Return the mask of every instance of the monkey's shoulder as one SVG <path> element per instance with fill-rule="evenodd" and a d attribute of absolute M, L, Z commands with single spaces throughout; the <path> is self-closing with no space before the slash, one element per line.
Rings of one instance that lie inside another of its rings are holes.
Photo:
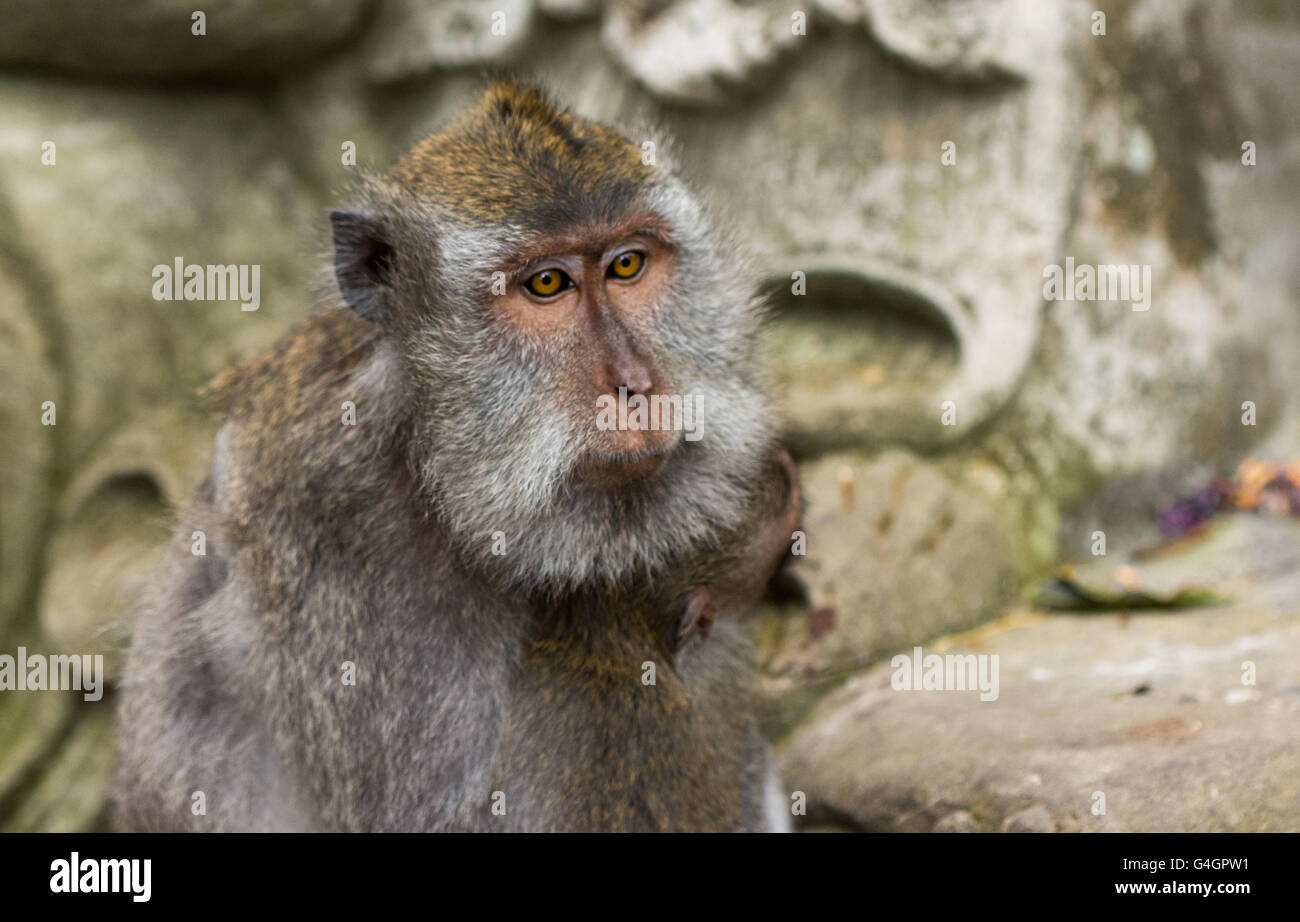
<path fill-rule="evenodd" d="M 204 400 L 215 410 L 234 416 L 264 415 L 273 419 L 301 409 L 324 390 L 344 379 L 361 365 L 371 353 L 378 338 L 375 326 L 348 310 L 327 306 L 291 329 L 267 350 L 223 371 L 210 381 L 202 393 Z"/>
<path fill-rule="evenodd" d="M 396 377 L 385 370 L 392 357 L 380 347 L 381 337 L 371 324 L 348 311 L 328 309 L 309 317 L 268 350 L 219 375 L 206 391 L 213 408 L 225 411 L 226 419 L 214 447 L 212 474 L 221 507 L 239 520 L 250 523 L 296 509 L 297 517 L 325 515 L 350 497 L 354 500 L 379 490 L 391 491 L 391 466 L 401 455 L 394 444 L 401 428 L 400 413 L 389 390 Z"/>

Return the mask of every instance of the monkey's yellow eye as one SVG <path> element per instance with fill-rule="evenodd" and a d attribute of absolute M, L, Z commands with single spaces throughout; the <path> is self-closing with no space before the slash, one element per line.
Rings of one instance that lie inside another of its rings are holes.
<path fill-rule="evenodd" d="M 529 277 L 524 283 L 526 288 L 536 296 L 545 298 L 550 297 L 571 286 L 571 280 L 563 271 L 556 269 L 544 269 Z"/>
<path fill-rule="evenodd" d="M 628 279 L 634 278 L 642 269 L 644 262 L 644 254 L 639 251 L 629 250 L 618 255 L 610 265 L 609 270 L 610 274 L 617 278 Z"/>

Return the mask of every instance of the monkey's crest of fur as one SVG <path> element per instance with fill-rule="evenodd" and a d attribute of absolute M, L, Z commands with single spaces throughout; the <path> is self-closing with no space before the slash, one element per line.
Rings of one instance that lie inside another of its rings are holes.
<path fill-rule="evenodd" d="M 415 145 L 399 162 L 389 176 L 409 193 L 442 206 L 454 214 L 468 217 L 475 223 L 491 224 L 532 219 L 553 225 L 589 212 L 598 204 L 611 211 L 627 205 L 652 179 L 653 169 L 642 162 L 640 148 L 608 127 L 577 117 L 555 105 L 537 85 L 508 77 L 495 79 L 477 104 L 442 129 Z"/>
<path fill-rule="evenodd" d="M 214 462 L 215 486 L 236 530 L 252 542 L 291 544 L 295 532 L 318 535 L 321 516 L 362 513 L 366 501 L 390 497 L 394 483 L 408 484 L 409 504 L 441 523 L 460 558 L 487 576 L 532 591 L 558 592 L 652 575 L 667 562 L 710 546 L 721 532 L 741 525 L 771 440 L 764 378 L 756 352 L 761 313 L 749 268 L 665 161 L 644 165 L 637 145 L 611 129 L 560 110 L 534 85 L 507 79 L 494 82 L 476 105 L 410 150 L 386 176 L 367 179 L 360 210 L 345 214 L 359 222 L 374 279 L 362 278 L 360 297 L 376 307 L 370 321 L 351 311 L 329 310 L 317 315 L 273 351 L 214 381 L 213 391 L 232 416 Z M 674 277 L 637 334 L 655 345 L 669 393 L 703 398 L 702 439 L 683 443 L 655 476 L 617 491 L 595 489 L 574 478 L 583 451 L 596 450 L 595 411 L 564 404 L 572 346 L 561 336 L 541 346 L 504 336 L 492 281 L 517 253 L 554 239 L 558 233 L 604 226 L 625 215 L 655 215 L 674 251 Z M 356 405 L 357 426 L 338 425 L 343 401 Z M 405 464 L 401 478 L 392 473 L 393 458 Z"/>

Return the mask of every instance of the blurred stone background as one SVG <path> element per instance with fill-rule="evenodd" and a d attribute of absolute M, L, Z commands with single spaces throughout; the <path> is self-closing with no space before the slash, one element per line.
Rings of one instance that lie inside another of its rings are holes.
<path fill-rule="evenodd" d="M 198 411 L 195 389 L 230 362 L 270 344 L 327 286 L 327 213 L 355 176 L 341 153 L 353 141 L 359 166 L 379 168 L 475 95 L 488 68 L 538 74 L 577 111 L 603 120 L 668 126 L 688 172 L 761 259 L 774 309 L 769 343 L 789 441 L 804 470 L 809 551 L 797 568 L 807 600 L 763 610 L 758 621 L 769 726 L 784 760 L 787 787 L 808 794 L 808 829 L 1300 829 L 1300 540 L 1292 523 L 1233 520 L 1153 569 L 1148 579 L 1210 578 L 1236 588 L 1231 606 L 1179 614 L 1046 616 L 1026 610 L 1022 593 L 1062 560 L 1089 561 L 1094 529 L 1108 534 L 1107 571 L 1154 535 L 1155 509 L 1249 454 L 1283 458 L 1300 448 L 1300 259 L 1299 7 L 1284 0 L 1137 0 L 1105 4 L 1105 35 L 1095 34 L 1094 4 L 1067 0 L 654 0 L 604 4 L 579 0 L 226 0 L 204 5 L 206 34 L 192 34 L 194 4 L 171 0 L 0 1 L 0 652 L 105 652 L 112 675 L 173 510 L 204 470 L 214 423 Z M 103 829 L 113 760 L 112 694 L 93 704 L 77 695 L 0 692 L 0 829 Z M 891 693 L 887 661 L 915 644 L 1002 654 L 1002 699 Z M 187 263 L 260 264 L 262 308 L 243 313 L 236 302 L 154 302 L 151 269 L 181 256 Z M 1065 260 L 1151 265 L 1151 309 L 1109 301 L 1045 302 L 1042 270 Z M 1242 690 L 1241 659 L 1259 660 L 1259 687 Z M 1108 814 L 1089 812 L 1095 790 L 1111 791 Z M 1242 425 L 1242 402 L 1257 405 L 1258 426 Z M 42 426 L 43 402 L 56 403 L 57 426 Z"/>

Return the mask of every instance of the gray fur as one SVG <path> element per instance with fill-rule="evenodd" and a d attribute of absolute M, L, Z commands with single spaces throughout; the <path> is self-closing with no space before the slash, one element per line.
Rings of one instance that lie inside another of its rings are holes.
<path fill-rule="evenodd" d="M 590 427 L 557 411 L 558 380 L 548 353 L 503 341 L 486 306 L 492 272 L 523 229 L 459 221 L 377 179 L 367 185 L 365 207 L 384 221 L 395 252 L 382 303 L 365 301 L 375 324 L 333 308 L 304 326 L 277 355 L 253 362 L 226 389 L 229 420 L 217 440 L 210 476 L 181 520 L 155 599 L 136 625 L 122 696 L 117 822 L 132 830 L 268 830 L 763 829 L 771 766 L 751 708 L 752 654 L 743 624 L 729 620 L 674 655 L 665 644 L 674 598 L 733 571 L 744 544 L 758 526 L 754 497 L 772 446 L 755 351 L 759 314 L 743 263 L 733 258 L 677 178 L 664 174 L 643 190 L 643 199 L 674 229 L 680 284 L 637 335 L 652 343 L 676 392 L 705 394 L 704 438 L 684 446 L 652 481 L 615 493 L 588 489 L 570 477 Z M 208 556 L 191 555 L 188 535 L 197 528 L 208 533 Z M 340 426 L 338 408 L 347 399 L 357 406 L 358 426 Z M 492 533 L 505 533 L 507 554 L 492 554 Z M 341 682 L 343 663 L 356 664 L 357 685 Z M 206 816 L 190 809 L 197 791 L 206 795 Z M 655 664 L 658 682 L 642 684 L 646 662 Z M 493 792 L 504 793 L 505 815 L 493 812 Z"/>

